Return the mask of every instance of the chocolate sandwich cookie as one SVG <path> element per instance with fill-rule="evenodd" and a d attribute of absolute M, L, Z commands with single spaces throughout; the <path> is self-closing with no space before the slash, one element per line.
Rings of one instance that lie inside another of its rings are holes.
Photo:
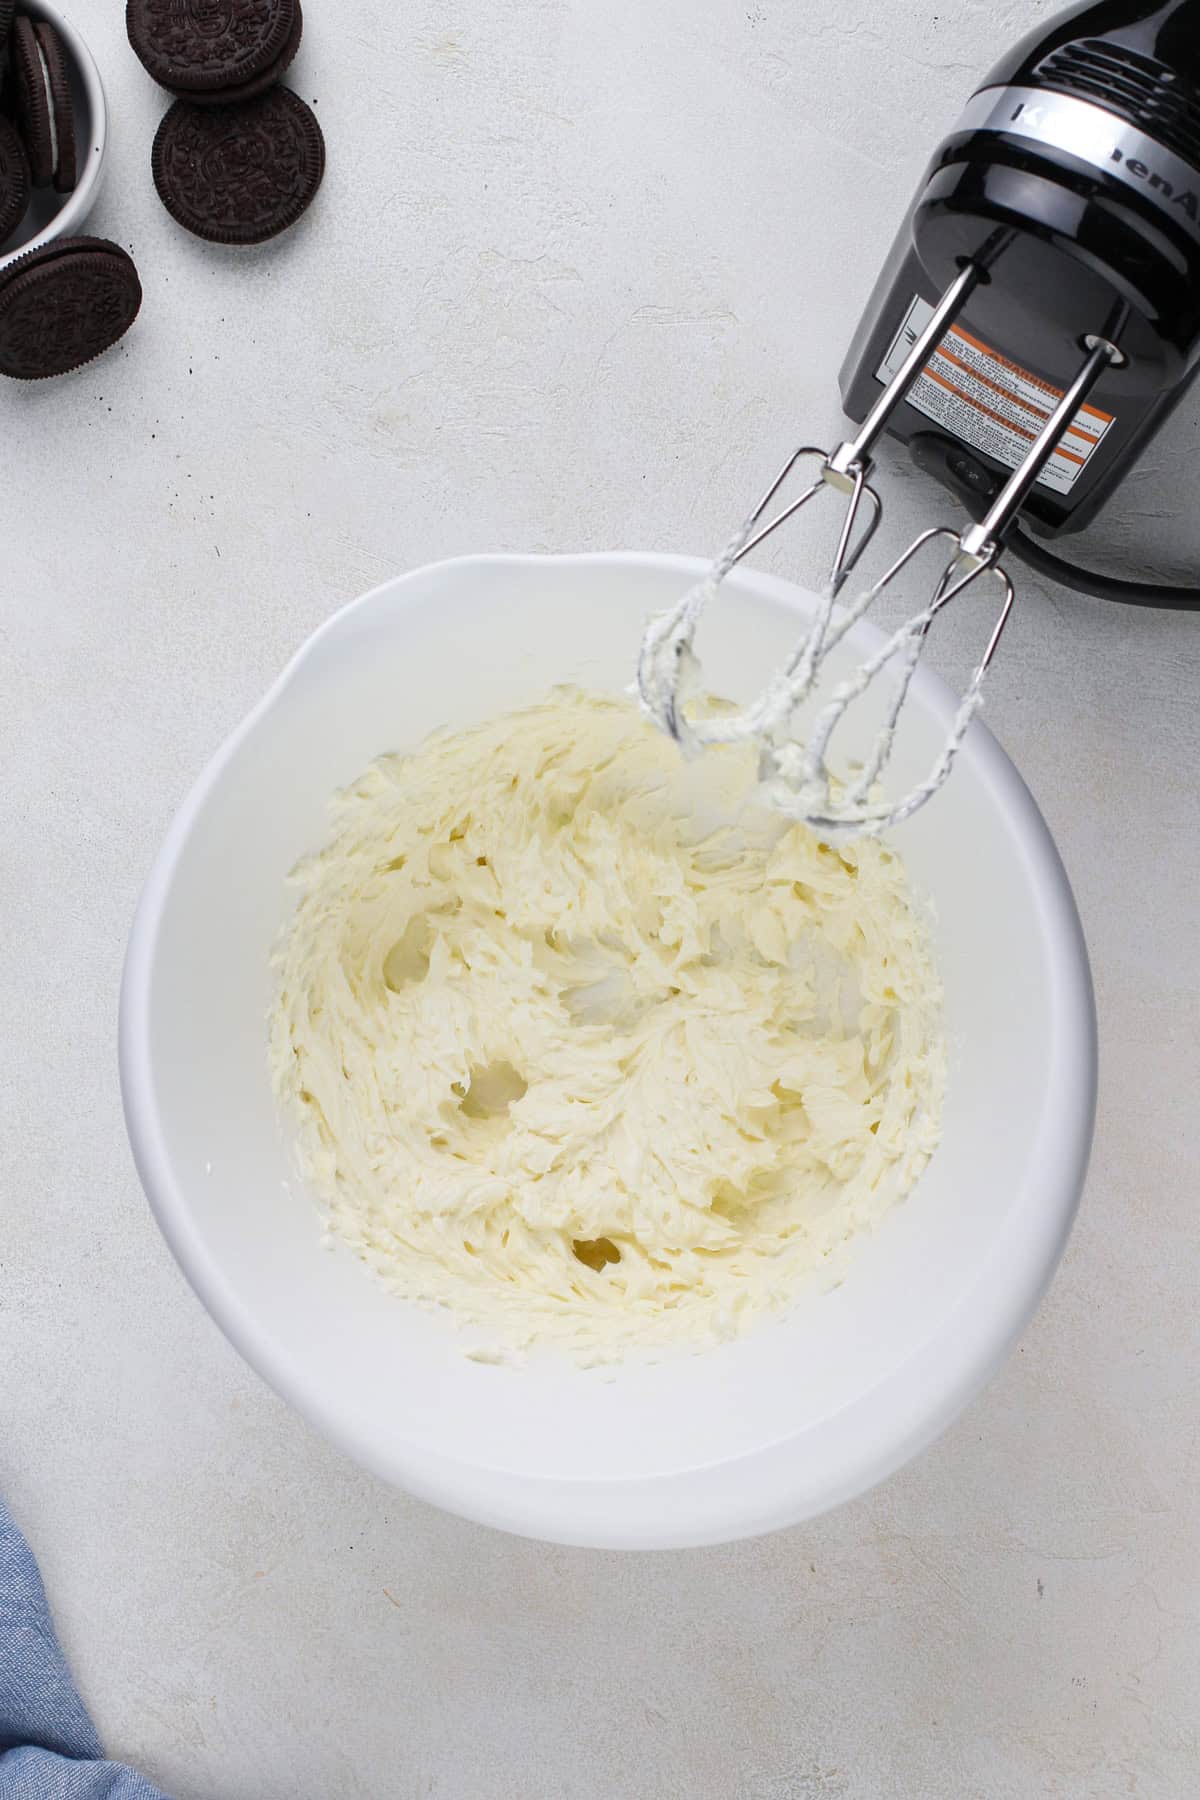
<path fill-rule="evenodd" d="M 17 120 L 26 146 L 34 187 L 53 185 L 60 192 L 70 192 L 76 184 L 76 159 L 74 121 L 66 52 L 56 28 L 45 20 L 35 23 L 23 14 L 16 18 L 10 40 Z"/>
<path fill-rule="evenodd" d="M 178 100 L 160 123 L 152 151 L 152 173 L 162 203 L 179 224 L 204 239 L 233 246 L 260 243 L 286 230 L 303 214 L 319 188 L 325 165 L 324 138 L 312 110 L 287 88 L 275 87 L 262 96 L 233 107 L 200 107 Z"/>
<path fill-rule="evenodd" d="M 38 379 L 65 373 L 92 360 L 118 340 L 135 320 L 143 297 L 136 269 L 127 252 L 108 240 L 79 237 L 62 239 L 31 252 L 0 271 L 0 373 L 19 379 Z"/>
<path fill-rule="evenodd" d="M 300 2 L 296 0 L 293 26 L 282 52 L 262 73 L 242 83 L 215 91 L 171 89 L 177 96 L 198 105 L 231 105 L 256 97 L 278 82 L 296 57 L 302 40 L 303 18 Z"/>
<path fill-rule="evenodd" d="M 126 23 L 129 42 L 151 76 L 167 89 L 188 94 L 209 93 L 250 83 L 279 61 L 293 31 L 296 0 L 127 0 Z"/>
<path fill-rule="evenodd" d="M 31 181 L 28 160 L 21 138 L 12 122 L 0 115 L 0 244 L 6 241 L 24 216 L 28 206 L 31 192 Z"/>

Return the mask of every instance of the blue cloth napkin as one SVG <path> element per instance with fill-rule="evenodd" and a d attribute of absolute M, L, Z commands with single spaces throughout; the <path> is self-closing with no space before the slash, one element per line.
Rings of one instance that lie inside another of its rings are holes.
<path fill-rule="evenodd" d="M 96 1731 L 70 1676 L 52 1626 L 42 1581 L 31 1551 L 0 1498 L 0 1800 L 166 1800 L 159 1789 L 137 1773 L 105 1759 Z"/>

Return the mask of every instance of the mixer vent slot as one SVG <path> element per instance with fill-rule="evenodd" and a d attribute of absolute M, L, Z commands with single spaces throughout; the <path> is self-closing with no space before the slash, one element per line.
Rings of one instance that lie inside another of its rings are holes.
<path fill-rule="evenodd" d="M 1099 40 L 1081 40 L 1057 49 L 1038 66 L 1037 74 L 1047 86 L 1096 102 L 1132 123 L 1156 141 L 1200 170 L 1200 90 L 1178 76 L 1170 67 L 1127 48 Z"/>

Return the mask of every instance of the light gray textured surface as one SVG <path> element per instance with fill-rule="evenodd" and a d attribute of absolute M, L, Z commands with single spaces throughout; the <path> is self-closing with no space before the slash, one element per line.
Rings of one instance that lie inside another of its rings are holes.
<path fill-rule="evenodd" d="M 74 379 L 0 393 L 6 452 L 0 839 L 7 972 L 0 996 L 4 1127 L 0 1293 L 0 1477 L 41 1558 L 65 1641 L 112 1751 L 139 1760 L 180 1800 L 882 1800 L 1183 1798 L 1200 1787 L 1198 1328 L 1198 620 L 1126 612 L 1025 583 L 987 709 L 1057 831 L 1091 939 L 1103 1032 L 1102 1108 L 1090 1189 L 1064 1270 L 1017 1356 L 949 1437 L 881 1491 L 819 1524 L 724 1551 L 623 1559 L 514 1542 L 441 1516 L 361 1475 L 322 1444 L 244 1368 L 190 1295 L 154 1230 L 126 1154 L 115 1074 L 115 1008 L 123 941 L 141 879 L 185 785 L 304 635 L 339 603 L 404 566 L 469 549 L 714 548 L 785 446 L 836 426 L 835 364 L 928 148 L 992 58 L 1046 6 L 902 0 L 862 13 L 808 0 L 413 0 L 309 0 L 297 90 L 316 101 L 331 149 L 326 188 L 308 220 L 271 251 L 225 254 L 184 237 L 157 207 L 147 162 L 161 101 L 126 48 L 117 4 L 75 0 L 111 91 L 116 138 L 109 187 L 92 227 L 132 246 L 146 282 L 144 317 L 122 348 Z M 1200 567 L 1194 472 L 1200 408 L 1190 399 L 1089 547 L 1177 576 Z M 896 535 L 945 504 L 897 464 L 892 485 Z M 962 616 L 941 637 L 943 667 L 965 666 L 972 644 Z M 781 566 L 815 575 L 797 544 Z"/>

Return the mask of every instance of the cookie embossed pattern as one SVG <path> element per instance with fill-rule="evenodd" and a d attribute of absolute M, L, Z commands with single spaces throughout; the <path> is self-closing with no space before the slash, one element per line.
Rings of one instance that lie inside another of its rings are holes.
<path fill-rule="evenodd" d="M 223 95 L 228 89 L 258 77 L 274 67 L 273 80 L 284 71 L 281 59 L 294 34 L 299 8 L 296 0 L 183 0 L 128 0 L 126 18 L 129 41 L 149 74 L 162 86 L 186 95 Z"/>
<path fill-rule="evenodd" d="M 81 237 L 50 244 L 21 258 L 0 275 L 0 371 L 25 381 L 63 374 L 90 361 L 114 344 L 130 328 L 140 308 L 142 292 L 134 262 L 121 247 L 107 240 Z"/>
<path fill-rule="evenodd" d="M 162 202 L 173 218 L 194 234 L 218 243 L 241 245 L 261 242 L 287 229 L 307 209 L 323 177 L 325 154 L 323 135 L 311 110 L 292 91 L 277 86 L 257 99 L 234 107 L 198 108 L 181 101 L 169 110 L 158 129 L 152 155 L 153 179 Z"/>
<path fill-rule="evenodd" d="M 251 245 L 269 240 L 293 225 L 311 203 L 324 174 L 325 145 L 315 114 L 299 96 L 278 84 L 300 48 L 304 25 L 299 0 L 128 0 L 126 19 L 130 43 L 149 74 L 177 98 L 155 135 L 151 167 L 158 194 L 171 217 L 196 236 L 225 245 Z"/>

